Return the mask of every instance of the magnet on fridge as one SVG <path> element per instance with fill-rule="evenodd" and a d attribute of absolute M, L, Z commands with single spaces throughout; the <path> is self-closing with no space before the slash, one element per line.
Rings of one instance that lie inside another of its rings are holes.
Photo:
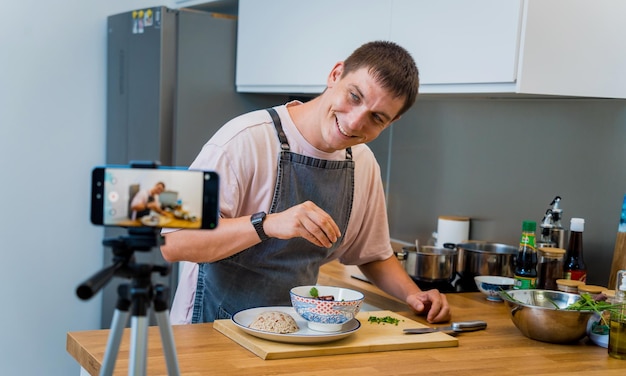
<path fill-rule="evenodd" d="M 137 32 L 141 34 L 142 33 L 144 32 L 144 22 L 143 18 L 145 13 L 143 10 L 140 10 L 138 16 L 138 27 Z"/>
<path fill-rule="evenodd" d="M 149 27 L 153 25 L 153 13 L 151 9 L 147 9 L 145 12 L 144 19 L 144 25 L 145 27 Z"/>
<path fill-rule="evenodd" d="M 137 20 L 138 13 L 137 11 L 133 11 L 132 14 L 132 33 L 134 34 L 138 33 L 138 18 Z"/>

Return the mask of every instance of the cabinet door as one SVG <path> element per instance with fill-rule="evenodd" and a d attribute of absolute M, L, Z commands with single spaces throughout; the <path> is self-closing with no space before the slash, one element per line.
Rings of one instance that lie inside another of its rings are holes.
<path fill-rule="evenodd" d="M 517 63 L 522 13 L 522 0 L 394 0 L 392 4 L 391 39 L 408 49 L 419 66 L 422 85 L 449 84 L 510 83 L 516 81 Z"/>
<path fill-rule="evenodd" d="M 593 1 L 579 0 L 527 0 L 525 33 L 521 49 L 519 77 L 519 92 L 523 93 L 614 98 L 626 98 L 626 21 L 626 2 L 615 0 L 597 0 Z"/>
<path fill-rule="evenodd" d="M 344 59 L 356 48 L 365 42 L 389 38 L 391 0 L 317 0 L 313 1 L 289 0 L 239 0 L 239 8 L 236 80 L 237 90 L 241 92 L 266 92 L 319 93 L 324 90 L 327 77 L 335 63 Z"/>

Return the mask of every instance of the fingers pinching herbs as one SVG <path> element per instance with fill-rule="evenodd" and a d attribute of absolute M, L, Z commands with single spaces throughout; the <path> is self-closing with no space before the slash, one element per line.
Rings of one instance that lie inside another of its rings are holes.
<path fill-rule="evenodd" d="M 338 240 L 341 235 L 337 225 L 330 215 L 309 200 L 281 212 L 268 215 L 265 221 L 265 231 L 269 236 L 281 239 L 288 239 L 297 237 L 301 237 L 318 246 L 323 247 L 330 247 Z"/>

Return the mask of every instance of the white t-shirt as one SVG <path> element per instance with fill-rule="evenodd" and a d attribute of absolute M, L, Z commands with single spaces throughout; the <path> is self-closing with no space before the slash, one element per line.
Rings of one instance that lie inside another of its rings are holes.
<path fill-rule="evenodd" d="M 218 172 L 220 180 L 220 215 L 225 218 L 235 218 L 270 209 L 277 174 L 280 146 L 274 125 L 267 110 L 258 110 L 240 116 L 226 123 L 203 147 L 190 168 L 210 170 Z M 327 262 L 338 258 L 343 264 L 358 265 L 391 257 L 393 253 L 390 243 L 386 206 L 379 165 L 368 146 L 362 144 L 351 147 L 355 165 L 353 206 L 347 229 L 342 244 L 328 257 Z M 182 262 L 178 287 L 172 307 L 170 319 L 172 324 L 190 323 L 194 304 L 198 267 L 196 263 Z M 298 105 L 298 102 L 291 102 L 286 105 L 275 107 L 278 113 L 292 152 L 326 160 L 345 160 L 346 150 L 329 153 L 316 149 L 300 134 L 288 113 L 286 106 Z"/>

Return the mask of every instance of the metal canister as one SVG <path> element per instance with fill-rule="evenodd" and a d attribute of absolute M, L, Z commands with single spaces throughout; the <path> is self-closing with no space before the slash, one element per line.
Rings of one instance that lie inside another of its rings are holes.
<path fill-rule="evenodd" d="M 537 281 L 537 288 L 540 289 L 554 290 L 555 291 L 559 289 L 556 281 L 563 278 L 563 267 L 565 250 L 561 248 L 547 247 L 538 248 L 538 259 L 537 270 L 538 274 Z"/>

